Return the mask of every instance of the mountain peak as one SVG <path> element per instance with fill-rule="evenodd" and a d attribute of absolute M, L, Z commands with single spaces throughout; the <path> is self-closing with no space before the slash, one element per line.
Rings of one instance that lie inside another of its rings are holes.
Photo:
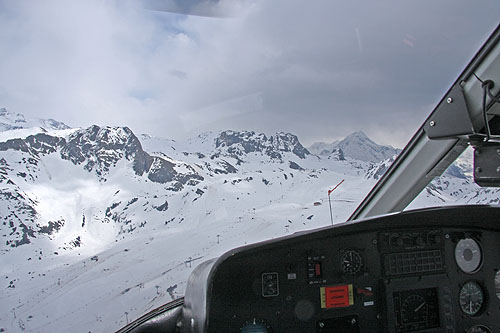
<path fill-rule="evenodd" d="M 356 131 L 350 134 L 349 136 L 354 136 L 368 138 L 368 137 L 361 129 L 360 131 Z"/>
<path fill-rule="evenodd" d="M 363 131 L 358 131 L 349 135 L 339 142 L 335 147 L 336 148 L 342 149 L 345 155 L 355 159 L 367 162 L 372 162 L 376 163 L 389 158 L 395 155 L 399 154 L 399 150 L 389 146 L 380 145 L 371 140 Z"/>
<path fill-rule="evenodd" d="M 69 129 L 71 128 L 62 122 L 57 121 L 53 119 L 38 119 L 40 118 L 27 119 L 23 114 L 17 113 L 12 113 L 8 111 L 4 106 L 0 110 L 0 131 L 7 131 L 11 130 L 29 128 L 33 128 L 37 127 L 42 128 L 46 130 L 62 130 Z"/>
<path fill-rule="evenodd" d="M 249 153 L 260 152 L 265 154 L 274 159 L 281 159 L 283 153 L 291 152 L 302 159 L 310 154 L 308 150 L 304 148 L 299 141 L 297 136 L 290 133 L 278 132 L 271 136 L 267 136 L 263 133 L 256 133 L 253 131 L 239 131 L 227 130 L 220 133 L 215 140 L 215 149 L 225 149 L 231 155 L 241 156 Z"/>
<path fill-rule="evenodd" d="M 340 141 L 336 141 L 330 144 L 322 142 L 315 143 L 309 148 L 311 152 L 315 153 L 316 155 L 323 156 L 330 158 L 331 154 L 338 154 L 339 151 L 343 153 L 343 156 L 352 158 L 361 161 L 377 163 L 398 154 L 401 151 L 390 146 L 379 145 L 372 140 L 362 131 L 357 131 L 348 135 Z"/>
<path fill-rule="evenodd" d="M 354 141 L 360 141 L 367 142 L 371 144 L 377 144 L 372 140 L 362 131 L 356 131 L 345 137 L 341 142 Z"/>

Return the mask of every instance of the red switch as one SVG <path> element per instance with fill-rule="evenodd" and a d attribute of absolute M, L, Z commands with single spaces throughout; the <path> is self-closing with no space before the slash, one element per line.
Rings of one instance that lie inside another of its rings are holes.
<path fill-rule="evenodd" d="M 317 277 L 321 276 L 321 263 L 315 263 L 315 276 Z"/>

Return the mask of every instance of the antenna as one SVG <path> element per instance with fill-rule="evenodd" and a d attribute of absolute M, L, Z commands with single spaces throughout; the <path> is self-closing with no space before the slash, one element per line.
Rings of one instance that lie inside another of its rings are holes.
<path fill-rule="evenodd" d="M 328 190 L 329 207 L 330 209 L 331 224 L 333 227 L 333 217 L 332 212 L 331 199 L 330 194 L 341 185 L 344 181 L 344 179 L 341 180 L 332 190 Z"/>

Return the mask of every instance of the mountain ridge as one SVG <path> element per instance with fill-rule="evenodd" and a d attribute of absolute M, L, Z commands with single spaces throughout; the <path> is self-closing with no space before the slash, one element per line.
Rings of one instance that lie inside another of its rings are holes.
<path fill-rule="evenodd" d="M 17 113 L 10 113 L 6 108 L 2 107 L 0 110 L 0 131 L 3 131 L 28 128 L 39 127 L 43 130 L 61 130 L 70 129 L 70 127 L 63 123 L 50 118 L 48 119 L 35 118 L 31 119 L 27 119 L 23 114 Z"/>

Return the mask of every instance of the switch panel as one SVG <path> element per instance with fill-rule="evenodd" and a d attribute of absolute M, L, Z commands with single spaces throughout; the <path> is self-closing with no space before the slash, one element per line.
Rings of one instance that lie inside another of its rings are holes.
<path fill-rule="evenodd" d="M 278 273 L 263 273 L 262 276 L 262 296 L 265 297 L 271 297 L 278 296 L 279 294 L 279 286 Z"/>

